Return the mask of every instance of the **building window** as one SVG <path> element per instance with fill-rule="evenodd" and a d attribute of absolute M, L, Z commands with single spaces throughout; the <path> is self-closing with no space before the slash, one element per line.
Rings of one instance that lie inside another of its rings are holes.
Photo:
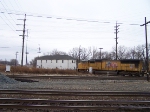
<path fill-rule="evenodd" d="M 56 62 L 57 64 L 57 59 Z"/>
<path fill-rule="evenodd" d="M 72 62 L 73 63 L 74 63 L 73 59 Z"/>
<path fill-rule="evenodd" d="M 52 64 L 52 59 L 51 62 Z"/>
<path fill-rule="evenodd" d="M 46 62 L 47 64 L 47 59 Z"/>
<path fill-rule="evenodd" d="M 64 60 L 62 60 L 62 63 L 64 63 Z"/>
<path fill-rule="evenodd" d="M 42 59 L 41 62 L 42 64 Z"/>

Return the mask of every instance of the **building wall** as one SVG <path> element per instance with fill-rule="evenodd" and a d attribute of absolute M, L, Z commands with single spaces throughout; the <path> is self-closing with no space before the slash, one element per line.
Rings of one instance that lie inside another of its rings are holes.
<path fill-rule="evenodd" d="M 37 60 L 37 68 L 44 68 L 57 69 L 55 68 L 62 69 L 76 69 L 76 60 Z"/>

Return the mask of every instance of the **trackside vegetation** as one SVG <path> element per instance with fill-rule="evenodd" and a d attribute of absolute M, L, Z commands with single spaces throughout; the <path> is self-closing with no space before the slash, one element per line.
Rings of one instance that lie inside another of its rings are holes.
<path fill-rule="evenodd" d="M 77 74 L 77 71 L 76 70 L 66 69 L 48 69 L 40 68 L 30 67 L 22 66 L 24 67 L 19 66 L 15 67 L 17 66 L 11 66 L 11 68 L 10 72 L 13 73 L 17 73 L 22 74 L 26 73 L 37 74 Z M 1 65 L 0 68 L 0 72 L 5 72 L 6 68 L 6 66 L 5 65 Z"/>

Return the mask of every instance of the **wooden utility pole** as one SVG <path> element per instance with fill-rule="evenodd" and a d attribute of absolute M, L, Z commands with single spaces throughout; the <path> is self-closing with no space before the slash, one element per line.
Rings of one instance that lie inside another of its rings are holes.
<path fill-rule="evenodd" d="M 19 20 L 23 20 L 24 22 L 23 26 L 23 30 L 15 30 L 18 31 L 23 31 L 23 35 L 18 35 L 21 36 L 23 37 L 22 49 L 22 53 L 21 66 L 23 66 L 23 61 L 24 49 L 24 45 L 25 33 L 25 25 L 26 19 L 26 15 L 25 13 L 25 18 L 23 19 L 17 19 Z M 22 24 L 18 24 L 16 25 L 20 25 Z"/>
<path fill-rule="evenodd" d="M 16 55 L 15 67 L 16 65 L 17 67 L 17 58 L 18 52 L 16 52 L 15 56 Z"/>
<path fill-rule="evenodd" d="M 100 50 L 100 60 L 101 58 L 101 50 L 104 48 L 99 48 Z"/>
<path fill-rule="evenodd" d="M 23 36 L 22 34 L 23 38 L 22 51 L 22 55 L 21 66 L 23 66 L 23 61 L 24 49 L 24 45 L 25 33 L 25 25 L 26 19 L 26 15 L 25 13 L 24 23 L 23 27 L 24 25 L 23 30 Z"/>
<path fill-rule="evenodd" d="M 139 26 L 145 26 L 145 30 L 146 44 L 146 57 L 145 61 L 146 65 L 147 79 L 148 82 L 149 80 L 149 64 L 148 53 L 148 49 L 147 36 L 147 24 L 150 23 L 150 20 L 148 23 L 146 20 L 146 16 L 145 19 L 145 23 Z"/>
<path fill-rule="evenodd" d="M 79 47 L 79 57 L 78 61 L 79 59 L 78 63 L 80 63 L 80 60 L 81 56 L 80 58 L 81 53 L 80 55 L 81 51 L 81 48 L 80 50 L 81 44 Z"/>
<path fill-rule="evenodd" d="M 27 56 L 29 53 L 27 51 L 27 42 L 26 44 L 26 66 L 28 64 L 27 57 Z M 28 37 L 28 29 L 27 31 L 27 39 Z"/>
<path fill-rule="evenodd" d="M 117 34 L 120 32 L 118 30 L 120 29 L 118 27 L 121 25 L 117 25 L 117 21 L 116 23 L 115 29 L 116 39 L 115 37 L 116 43 L 116 61 L 118 59 L 117 50 L 117 43 L 118 45 L 117 38 L 118 40 Z"/>

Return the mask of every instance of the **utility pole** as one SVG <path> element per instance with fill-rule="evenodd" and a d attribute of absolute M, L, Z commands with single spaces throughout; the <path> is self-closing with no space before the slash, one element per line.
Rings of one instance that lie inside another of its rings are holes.
<path fill-rule="evenodd" d="M 145 23 L 139 26 L 145 26 L 145 30 L 146 44 L 146 57 L 145 61 L 146 65 L 147 79 L 148 82 L 149 80 L 149 64 L 148 53 L 148 49 L 147 36 L 147 24 L 150 23 L 150 20 L 148 23 L 146 20 L 146 16 L 145 19 Z"/>
<path fill-rule="evenodd" d="M 81 48 L 80 50 L 81 44 L 79 47 L 79 64 L 80 62 L 80 58 Z"/>
<path fill-rule="evenodd" d="M 24 49 L 24 45 L 25 33 L 25 25 L 26 19 L 26 15 L 25 13 L 25 18 L 23 19 L 17 19 L 19 20 L 23 20 L 24 21 L 23 28 L 23 35 L 18 35 L 21 36 L 23 37 L 22 49 L 22 53 L 21 66 L 23 66 L 23 61 Z M 19 25 L 21 24 L 16 24 Z M 19 31 L 21 30 L 16 30 Z"/>
<path fill-rule="evenodd" d="M 40 49 L 41 51 L 40 45 L 39 43 L 39 49 L 38 47 L 39 51 L 36 53 L 41 53 Z M 38 57 L 39 57 L 39 56 L 38 55 Z"/>
<path fill-rule="evenodd" d="M 27 42 L 26 45 L 26 66 L 28 62 L 27 60 L 27 56 L 29 53 L 27 51 Z M 28 29 L 27 31 L 27 39 L 28 37 Z"/>
<path fill-rule="evenodd" d="M 101 50 L 104 48 L 99 48 L 100 50 L 100 60 L 101 58 Z"/>
<path fill-rule="evenodd" d="M 24 49 L 24 45 L 25 33 L 25 25 L 26 19 L 26 15 L 25 13 L 24 23 L 23 27 L 24 25 L 23 30 L 23 38 L 22 51 L 22 55 L 21 66 L 23 66 L 23 61 Z"/>
<path fill-rule="evenodd" d="M 18 52 L 16 52 L 16 57 L 15 66 L 17 66 L 17 58 Z"/>
<path fill-rule="evenodd" d="M 27 60 L 27 56 L 29 53 L 27 51 L 27 43 L 26 46 L 26 66 L 28 62 Z"/>
<path fill-rule="evenodd" d="M 118 30 L 120 29 L 118 27 L 121 25 L 117 25 L 117 21 L 116 23 L 115 29 L 116 39 L 115 37 L 116 43 L 116 61 L 118 59 L 117 52 L 117 43 L 118 45 L 117 38 L 118 40 L 117 34 L 120 32 Z"/>

